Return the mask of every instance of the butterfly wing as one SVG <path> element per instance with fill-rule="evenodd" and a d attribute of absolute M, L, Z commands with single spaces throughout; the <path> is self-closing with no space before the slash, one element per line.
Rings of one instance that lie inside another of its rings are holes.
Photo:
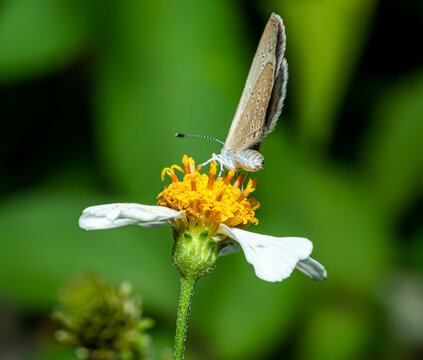
<path fill-rule="evenodd" d="M 272 93 L 271 98 L 269 102 L 266 115 L 266 119 L 264 128 L 263 137 L 273 130 L 277 122 L 282 111 L 284 102 L 286 95 L 286 90 L 288 78 L 288 64 L 285 58 L 283 57 L 279 73 L 276 78 Z"/>
<path fill-rule="evenodd" d="M 286 91 L 287 73 L 287 63 L 284 57 L 285 46 L 286 42 L 284 25 L 281 18 L 277 14 L 272 14 L 266 26 L 258 46 L 236 113 L 223 148 L 233 154 L 245 149 L 252 148 L 258 148 L 266 135 L 273 129 L 281 112 Z"/>

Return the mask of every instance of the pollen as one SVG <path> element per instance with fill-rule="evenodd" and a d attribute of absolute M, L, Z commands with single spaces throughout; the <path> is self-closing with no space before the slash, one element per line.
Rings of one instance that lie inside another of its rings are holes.
<path fill-rule="evenodd" d="M 256 189 L 257 179 L 250 180 L 247 185 L 242 191 L 241 187 L 244 179 L 244 174 L 238 174 L 236 177 L 234 169 L 229 171 L 221 177 L 216 176 L 217 172 L 217 167 L 214 161 L 210 164 L 210 169 L 208 173 L 201 173 L 201 166 L 196 168 L 193 158 L 184 155 L 182 161 L 183 165 L 183 169 L 176 165 L 163 169 L 162 174 L 162 181 L 167 174 L 172 181 L 157 197 L 159 205 L 167 207 L 184 212 L 190 222 L 204 222 L 206 225 L 218 227 L 221 223 L 231 227 L 244 228 L 252 224 L 258 225 L 258 221 L 255 216 L 255 212 L 261 204 L 253 198 L 248 196 Z M 183 173 L 183 180 L 180 180 L 176 174 L 175 169 Z"/>

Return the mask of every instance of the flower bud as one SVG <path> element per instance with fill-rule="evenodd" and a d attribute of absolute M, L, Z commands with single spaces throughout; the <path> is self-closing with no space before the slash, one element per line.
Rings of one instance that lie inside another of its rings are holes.
<path fill-rule="evenodd" d="M 210 233 L 208 227 L 197 226 L 193 226 L 186 229 L 180 230 L 176 228 L 173 229 L 174 237 L 175 241 L 172 254 L 173 263 L 183 277 L 191 277 L 196 279 L 210 273 L 214 269 L 220 250 L 227 244 L 210 237 Z"/>
<path fill-rule="evenodd" d="M 118 288 L 110 284 L 100 277 L 91 275 L 78 279 L 63 292 L 60 300 L 61 306 L 54 310 L 53 316 L 63 327 L 55 333 L 56 340 L 63 344 L 75 347 L 76 358 L 92 360 L 140 360 L 147 359 L 147 351 L 150 344 L 150 338 L 144 331 L 152 326 L 152 319 L 141 319 L 141 300 L 131 296 L 131 286 L 127 281 Z"/>

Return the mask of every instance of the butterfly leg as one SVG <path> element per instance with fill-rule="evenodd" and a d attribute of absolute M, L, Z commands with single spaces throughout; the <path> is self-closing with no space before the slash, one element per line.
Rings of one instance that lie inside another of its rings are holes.
<path fill-rule="evenodd" d="M 202 167 L 207 165 L 213 161 L 216 161 L 217 155 L 214 153 L 213 153 L 211 158 L 207 161 L 201 164 Z"/>
<path fill-rule="evenodd" d="M 220 164 L 221 170 L 220 168 L 219 177 L 221 177 L 223 172 L 224 172 L 224 167 L 222 157 L 220 155 L 216 155 L 216 159 Z"/>
<path fill-rule="evenodd" d="M 219 177 L 221 177 L 224 171 L 224 166 L 222 161 L 220 161 L 220 168 L 221 168 L 219 173 Z"/>
<path fill-rule="evenodd" d="M 221 156 L 222 155 L 220 155 L 213 153 L 211 159 L 201 164 L 202 167 L 207 165 L 213 161 L 214 161 L 219 164 L 220 164 L 221 169 L 219 173 L 219 176 L 220 178 L 224 170 L 223 160 Z"/>
<path fill-rule="evenodd" d="M 244 189 L 244 185 L 246 182 L 246 181 L 251 173 L 252 172 L 247 172 L 247 174 L 244 178 L 242 182 L 241 189 L 242 192 Z"/>
<path fill-rule="evenodd" d="M 219 164 L 220 164 L 221 169 L 218 177 L 221 177 L 222 173 L 223 173 L 224 167 L 222 156 L 219 154 L 212 153 L 212 158 L 202 165 L 206 165 L 211 162 L 214 161 Z"/>

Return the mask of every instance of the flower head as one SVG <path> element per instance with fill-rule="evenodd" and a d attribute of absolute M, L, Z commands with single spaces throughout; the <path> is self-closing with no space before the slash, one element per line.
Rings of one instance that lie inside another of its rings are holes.
<path fill-rule="evenodd" d="M 184 213 L 188 222 L 201 222 L 205 226 L 217 230 L 221 224 L 231 227 L 244 228 L 252 224 L 257 224 L 258 220 L 255 216 L 255 210 L 261 205 L 253 198 L 247 198 L 255 189 L 257 180 L 250 180 L 244 191 L 240 188 L 244 179 L 244 174 L 241 173 L 234 179 L 235 171 L 231 170 L 222 177 L 216 178 L 217 169 L 215 161 L 211 163 L 209 174 L 200 174 L 201 166 L 196 169 L 194 159 L 185 155 L 182 160 L 184 166 L 184 170 L 175 165 L 162 171 L 162 181 L 167 173 L 173 182 L 158 195 L 158 204 Z M 183 180 L 180 182 L 174 169 L 184 172 Z"/>
<path fill-rule="evenodd" d="M 63 344 L 76 348 L 77 358 L 91 360 L 115 360 L 119 359 L 140 360 L 147 358 L 147 351 L 150 344 L 150 338 L 144 331 L 153 325 L 151 319 L 141 318 L 141 306 L 140 299 L 131 296 L 131 287 L 129 283 L 125 282 L 118 288 L 114 286 L 98 275 L 91 275 L 78 278 L 61 293 L 60 306 L 53 312 L 53 316 L 63 327 L 56 332 L 56 339 Z"/>
<path fill-rule="evenodd" d="M 132 224 L 148 227 L 155 227 L 171 224 L 175 240 L 173 254 L 174 264 L 183 275 L 195 273 L 201 277 L 213 269 L 218 256 L 236 249 L 234 241 L 241 245 L 248 262 L 252 264 L 258 277 L 267 281 L 281 281 L 289 276 L 295 267 L 315 280 L 325 280 L 326 272 L 323 266 L 309 257 L 313 246 L 309 240 L 301 237 L 276 237 L 252 233 L 244 230 L 249 225 L 259 223 L 254 212 L 261 206 L 254 198 L 249 197 L 256 187 L 257 179 L 250 180 L 243 190 L 242 185 L 245 179 L 243 174 L 235 175 L 235 171 L 231 170 L 221 177 L 217 175 L 216 163 L 212 162 L 208 174 L 201 173 L 201 165 L 197 169 L 193 159 L 185 155 L 182 160 L 183 168 L 174 165 L 163 170 L 162 180 L 166 174 L 173 180 L 157 197 L 159 206 L 149 206 L 137 204 L 114 204 L 95 206 L 85 209 L 80 219 L 80 226 L 87 230 L 112 228 Z M 184 173 L 181 180 L 175 170 Z"/>

